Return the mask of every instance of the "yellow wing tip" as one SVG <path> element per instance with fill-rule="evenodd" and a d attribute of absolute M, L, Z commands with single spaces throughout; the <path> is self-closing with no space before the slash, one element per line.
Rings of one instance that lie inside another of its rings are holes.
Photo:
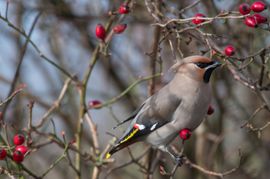
<path fill-rule="evenodd" d="M 108 159 L 112 156 L 111 155 L 110 153 L 107 153 L 105 158 Z"/>

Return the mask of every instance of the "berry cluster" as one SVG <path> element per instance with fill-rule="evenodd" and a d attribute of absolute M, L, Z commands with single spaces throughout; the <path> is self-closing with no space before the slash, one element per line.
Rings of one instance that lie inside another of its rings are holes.
<path fill-rule="evenodd" d="M 95 34 L 96 32 L 96 37 L 100 39 L 104 42 L 107 36 L 106 30 L 104 26 L 101 24 L 97 24 L 96 27 Z M 124 32 L 127 27 L 127 24 L 118 24 L 113 27 L 113 32 L 116 34 L 120 34 Z M 128 14 L 130 11 L 130 10 L 128 5 L 124 3 L 125 4 L 120 5 L 120 7 L 118 9 L 118 13 L 115 13 L 120 15 L 124 14 Z"/>
<path fill-rule="evenodd" d="M 13 160 L 18 163 L 21 163 L 24 159 L 25 155 L 28 151 L 28 148 L 24 145 L 23 145 L 25 141 L 25 139 L 24 135 L 20 134 L 18 134 L 14 136 L 13 141 L 14 145 L 16 146 L 14 151 L 13 154 Z"/>
<path fill-rule="evenodd" d="M 13 142 L 15 146 L 15 148 L 13 152 L 12 157 L 13 161 L 15 161 L 17 163 L 21 163 L 24 159 L 24 158 L 28 151 L 28 147 L 24 145 L 25 139 L 24 135 L 20 134 L 18 134 L 13 137 Z M 7 150 L 4 148 L 0 148 L 0 160 L 4 160 L 6 158 L 7 154 Z"/>
<path fill-rule="evenodd" d="M 265 23 L 267 22 L 267 18 L 259 14 L 257 14 L 267 9 L 267 7 L 264 2 L 260 1 L 256 1 L 250 6 L 249 4 L 245 3 L 240 4 L 239 6 L 239 10 L 240 14 L 249 16 L 245 17 L 244 23 L 249 27 L 253 27 L 254 28 L 258 27 L 259 24 Z M 255 14 L 248 15 L 249 14 L 251 13 L 252 10 L 254 13 Z"/>
<path fill-rule="evenodd" d="M 244 22 L 246 26 L 254 28 L 258 27 L 259 24 L 265 23 L 267 22 L 267 18 L 257 13 L 259 13 L 267 9 L 267 7 L 265 3 L 261 1 L 256 1 L 250 6 L 249 4 L 245 3 L 240 4 L 238 9 L 241 15 L 247 15 L 244 20 Z M 229 57 L 234 55 L 235 54 L 235 50 L 234 46 L 230 45 L 227 45 L 224 50 L 224 54 Z M 250 14 L 253 10 L 254 14 Z"/>
<path fill-rule="evenodd" d="M 258 27 L 259 24 L 265 23 L 267 22 L 267 18 L 259 13 L 267 9 L 267 7 L 265 3 L 261 1 L 256 1 L 250 6 L 249 4 L 245 3 L 240 4 L 238 9 L 239 9 L 240 14 L 245 15 L 244 23 L 249 27 L 254 27 L 252 28 Z M 204 22 L 205 22 L 205 15 L 201 13 L 196 13 L 192 20 L 192 22 L 193 24 L 198 25 Z M 229 57 L 234 55 L 235 54 L 235 50 L 234 46 L 230 45 L 227 45 L 224 50 L 224 54 Z M 249 14 L 252 12 L 254 12 L 253 14 Z"/>

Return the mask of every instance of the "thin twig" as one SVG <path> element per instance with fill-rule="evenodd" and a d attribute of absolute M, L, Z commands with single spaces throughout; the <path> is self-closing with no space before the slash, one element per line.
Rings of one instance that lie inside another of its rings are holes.
<path fill-rule="evenodd" d="M 100 153 L 99 149 L 99 145 L 97 133 L 96 123 L 95 125 L 89 113 L 85 113 L 85 118 L 88 124 L 90 129 L 91 135 L 93 141 L 93 145 L 95 152 L 95 154 L 99 154 Z"/>
<path fill-rule="evenodd" d="M 59 108 L 60 104 L 64 97 L 67 91 L 69 85 L 71 81 L 71 80 L 69 77 L 65 82 L 58 98 L 51 107 L 43 116 L 40 120 L 40 123 L 34 127 L 39 128 L 43 126 L 43 125 L 51 114 L 58 108 Z"/>
<path fill-rule="evenodd" d="M 264 104 L 262 105 L 253 112 L 245 124 L 242 125 L 241 128 L 246 127 L 251 121 L 260 111 L 266 107 L 266 104 Z"/>
<path fill-rule="evenodd" d="M 7 0 L 6 3 L 6 9 L 5 14 L 5 18 L 8 19 L 8 15 L 9 5 L 9 0 Z"/>
<path fill-rule="evenodd" d="M 42 179 L 40 177 L 33 173 L 30 169 L 26 168 L 23 164 L 18 164 L 19 166 L 20 167 L 29 175 L 36 179 Z"/>
<path fill-rule="evenodd" d="M 206 21 L 196 26 L 198 27 L 202 27 L 200 26 L 205 25 L 211 23 L 215 20 L 220 19 L 242 19 L 249 15 L 250 14 L 244 15 L 230 15 L 230 12 L 226 12 L 222 13 L 214 17 L 201 17 L 199 18 Z M 190 17 L 192 18 L 178 19 L 171 19 L 169 20 L 165 23 L 164 24 L 160 23 L 157 23 L 151 24 L 155 26 L 165 27 L 170 24 L 173 23 L 177 23 L 181 24 L 183 23 L 187 23 L 197 18 L 198 17 Z"/>
<path fill-rule="evenodd" d="M 239 81 L 244 85 L 252 90 L 255 90 L 256 88 L 257 87 L 253 84 L 252 84 L 248 81 L 242 77 L 237 72 L 231 64 L 229 64 L 226 60 L 227 66 L 229 70 L 232 74 L 235 80 Z"/>
<path fill-rule="evenodd" d="M 11 86 L 9 90 L 8 96 L 10 96 L 13 92 L 16 86 L 16 84 L 19 78 L 19 73 L 20 75 L 21 68 L 24 58 L 28 45 L 30 41 L 30 38 L 39 19 L 41 15 L 41 13 L 38 13 L 35 18 L 32 24 L 28 36 L 24 31 L 24 34 L 28 37 L 25 42 L 19 55 L 19 59 L 18 64 L 16 68 L 16 70 L 12 81 Z M 5 115 L 6 111 L 7 110 L 10 103 L 10 101 L 8 101 L 4 107 L 3 111 L 3 115 Z M 9 22 L 7 18 L 6 21 L 7 22 Z M 1 18 L 2 18 L 1 14 L 0 17 Z M 9 25 L 11 24 L 9 23 L 8 23 Z M 8 4 L 7 7 L 8 9 Z"/>
<path fill-rule="evenodd" d="M 267 128 L 269 125 L 270 127 L 270 122 L 268 122 L 261 127 L 257 127 L 257 128 L 252 125 L 253 124 L 248 123 L 245 127 L 252 131 L 253 132 L 257 132 L 258 138 L 261 138 L 261 134 L 263 130 Z"/>
<path fill-rule="evenodd" d="M 179 14 L 181 14 L 188 10 L 192 8 L 201 2 L 201 0 L 198 0 L 194 2 L 184 8 L 179 11 Z"/>
<path fill-rule="evenodd" d="M 7 175 L 10 179 L 16 179 L 16 177 L 8 170 L 3 167 L 0 166 L 0 173 L 3 174 Z"/>
<path fill-rule="evenodd" d="M 264 75 L 265 71 L 265 63 L 266 65 L 265 53 L 264 53 L 260 54 L 260 55 L 262 63 L 260 75 L 258 83 L 259 86 L 262 86 L 263 84 Z M 264 50 L 263 52 L 265 52 Z"/>
<path fill-rule="evenodd" d="M 51 170 L 65 158 L 66 158 L 66 154 L 69 147 L 69 146 L 67 143 L 66 145 L 62 155 L 57 158 L 47 169 L 41 176 L 40 178 L 44 178 Z"/>
<path fill-rule="evenodd" d="M 104 178 L 107 178 L 110 174 L 116 170 L 118 170 L 134 163 L 134 161 L 138 161 L 145 156 L 148 152 L 150 148 L 147 148 L 141 155 L 136 158 L 133 158 L 129 161 L 125 163 L 113 168 L 108 171 L 106 177 Z"/>
<path fill-rule="evenodd" d="M 11 95 L 7 97 L 4 101 L 0 103 L 0 107 L 5 104 L 10 102 L 16 95 L 22 91 L 23 91 L 23 88 L 20 88 L 16 90 L 12 93 L 11 94 Z"/>
<path fill-rule="evenodd" d="M 27 35 L 25 31 L 22 29 L 21 29 L 12 23 L 6 18 L 0 15 L 0 19 L 1 19 L 9 26 L 14 30 L 16 31 L 24 37 L 34 48 L 41 58 L 43 59 L 56 68 L 65 75 L 75 81 L 77 81 L 77 79 L 67 71 L 53 61 L 43 54 L 36 44 L 30 39 L 30 35 Z"/>
<path fill-rule="evenodd" d="M 239 162 L 239 166 L 236 167 L 231 169 L 224 172 L 217 172 L 208 170 L 200 166 L 193 163 L 188 159 L 185 159 L 185 164 L 192 168 L 196 169 L 205 174 L 218 177 L 221 178 L 234 172 L 238 170 L 237 169 L 241 166 L 240 165 L 241 162 Z M 240 160 L 241 161 L 241 157 Z"/>
<path fill-rule="evenodd" d="M 108 106 L 116 102 L 123 97 L 128 93 L 135 87 L 140 83 L 146 81 L 147 81 L 154 78 L 162 76 L 162 73 L 158 73 L 150 76 L 144 77 L 143 77 L 139 79 L 134 82 L 129 86 L 122 92 L 118 95 L 107 101 L 101 104 L 93 106 L 95 107 L 93 108 L 100 108 Z"/>

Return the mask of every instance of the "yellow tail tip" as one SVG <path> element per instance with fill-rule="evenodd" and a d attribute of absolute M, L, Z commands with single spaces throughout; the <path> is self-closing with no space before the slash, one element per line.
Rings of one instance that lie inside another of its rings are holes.
<path fill-rule="evenodd" d="M 111 155 L 110 153 L 107 153 L 105 158 L 108 159 L 112 156 Z"/>

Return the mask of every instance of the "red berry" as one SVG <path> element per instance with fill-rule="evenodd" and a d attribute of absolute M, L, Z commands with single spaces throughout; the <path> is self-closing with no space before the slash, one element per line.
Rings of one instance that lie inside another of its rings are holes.
<path fill-rule="evenodd" d="M 267 22 L 267 18 L 259 14 L 254 14 L 253 16 L 258 24 L 262 23 L 266 23 Z"/>
<path fill-rule="evenodd" d="M 267 7 L 264 2 L 260 1 L 258 1 L 254 2 L 251 6 L 251 10 L 255 12 L 260 12 L 264 11 Z"/>
<path fill-rule="evenodd" d="M 18 151 L 19 151 L 24 155 L 27 153 L 28 149 L 29 148 L 23 145 L 18 145 L 20 146 L 16 146 L 15 150 Z"/>
<path fill-rule="evenodd" d="M 182 140 L 186 140 L 190 138 L 191 134 L 191 131 L 189 129 L 185 128 L 186 129 L 182 129 L 179 133 L 179 135 Z"/>
<path fill-rule="evenodd" d="M 193 18 L 192 23 L 197 25 L 204 22 L 206 20 L 202 19 L 201 18 L 201 17 L 205 17 L 205 15 L 200 13 L 198 13 L 194 16 L 194 20 Z"/>
<path fill-rule="evenodd" d="M 125 5 L 127 4 L 122 4 L 119 8 L 118 10 L 119 14 L 128 14 L 129 12 L 129 6 Z"/>
<path fill-rule="evenodd" d="M 249 4 L 245 3 L 243 3 L 239 5 L 239 12 L 243 15 L 249 14 L 251 10 Z"/>
<path fill-rule="evenodd" d="M 101 101 L 97 100 L 92 100 L 91 102 L 90 100 L 88 104 L 90 108 L 95 108 L 96 109 L 100 108 L 101 104 L 102 105 Z"/>
<path fill-rule="evenodd" d="M 96 34 L 96 37 L 104 41 L 106 37 L 106 31 L 103 25 L 101 24 L 97 24 L 96 27 L 96 32 L 95 30 Z"/>
<path fill-rule="evenodd" d="M 244 23 L 248 26 L 254 28 L 255 28 L 259 25 L 258 24 L 254 16 L 249 16 L 245 18 Z"/>
<path fill-rule="evenodd" d="M 13 153 L 13 159 L 16 163 L 20 163 L 24 160 L 24 156 L 22 152 L 15 150 Z"/>
<path fill-rule="evenodd" d="M 13 143 L 16 145 L 22 145 L 23 144 L 25 140 L 24 135 L 20 134 L 16 134 L 18 135 L 15 135 L 13 139 Z"/>
<path fill-rule="evenodd" d="M 127 24 L 120 24 L 116 25 L 113 29 L 114 33 L 119 34 L 125 31 L 125 30 L 127 26 Z"/>
<path fill-rule="evenodd" d="M 213 105 L 209 105 L 207 113 L 208 115 L 212 115 L 214 112 L 215 111 L 213 107 L 211 106 Z"/>
<path fill-rule="evenodd" d="M 6 159 L 5 158 L 7 155 L 7 153 L 5 149 L 1 148 L 0 149 L 0 160 Z"/>
<path fill-rule="evenodd" d="M 224 50 L 225 55 L 227 56 L 231 56 L 235 54 L 235 48 L 231 45 L 227 45 Z"/>

